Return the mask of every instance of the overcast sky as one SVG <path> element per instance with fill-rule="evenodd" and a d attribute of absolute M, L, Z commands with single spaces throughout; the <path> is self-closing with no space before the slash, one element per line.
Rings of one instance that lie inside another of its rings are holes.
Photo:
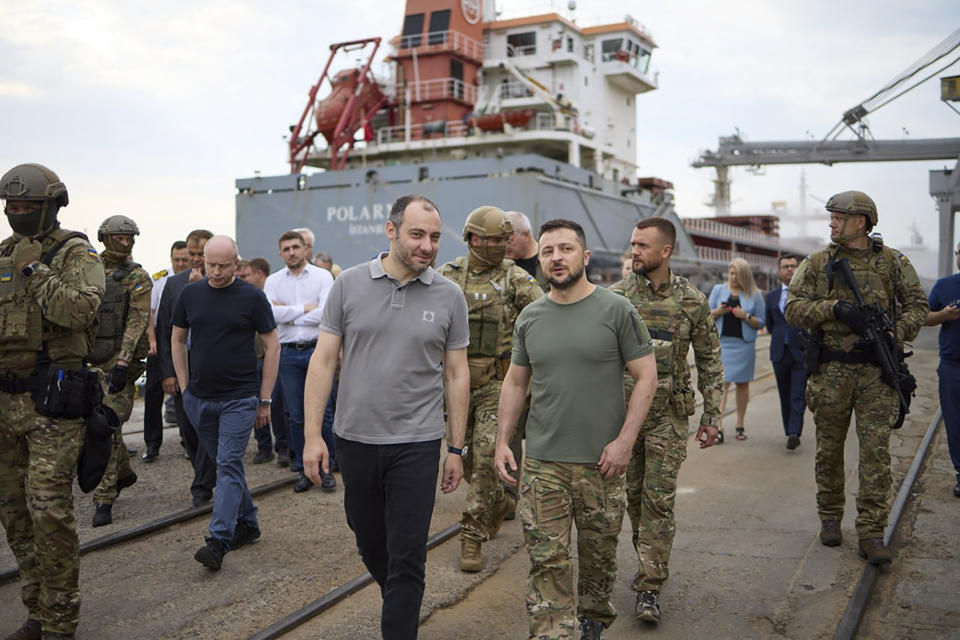
<path fill-rule="evenodd" d="M 399 34 L 403 11 L 401 3 L 371 0 L 258 2 L 215 0 L 194 3 L 73 0 L 61 2 L 0 0 L 0 172 L 20 162 L 42 162 L 58 172 L 69 188 L 71 204 L 60 216 L 64 226 L 94 233 L 101 219 L 122 212 L 138 220 L 142 233 L 134 254 L 150 271 L 165 266 L 169 244 L 197 226 L 234 234 L 234 178 L 287 172 L 284 136 L 303 110 L 310 87 L 321 71 L 332 41 Z M 949 0 L 842 2 L 822 0 L 789 3 L 749 0 L 730 2 L 581 0 L 577 12 L 580 24 L 590 24 L 590 16 L 614 17 L 627 11 L 647 26 L 658 45 L 650 69 L 659 72 L 660 89 L 637 98 L 640 172 L 674 181 L 680 216 L 710 216 L 713 170 L 689 167 L 699 150 L 716 147 L 717 137 L 738 129 L 750 140 L 822 138 L 846 110 L 865 99 L 960 26 L 960 2 Z M 883 235 L 892 246 L 909 242 L 909 226 L 915 221 L 927 245 L 937 245 L 936 207 L 928 194 L 928 171 L 954 161 L 805 167 L 810 195 L 824 199 L 843 189 L 863 189 L 877 201 Z M 960 137 L 960 117 L 940 102 L 938 80 L 932 80 L 868 118 L 876 138 Z M 801 166 L 767 168 L 764 176 L 734 170 L 734 212 L 766 211 L 774 200 L 785 200 L 798 211 Z M 500 2 L 511 13 L 549 3 Z M 807 210 L 823 209 L 812 196 Z M 797 232 L 796 226 L 784 225 L 785 236 Z"/>

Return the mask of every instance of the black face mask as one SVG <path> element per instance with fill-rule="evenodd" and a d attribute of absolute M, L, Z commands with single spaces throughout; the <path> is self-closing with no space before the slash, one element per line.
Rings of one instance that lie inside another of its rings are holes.
<path fill-rule="evenodd" d="M 21 235 L 30 237 L 40 233 L 40 224 L 43 213 L 42 210 L 30 213 L 13 215 L 5 214 L 13 231 Z"/>

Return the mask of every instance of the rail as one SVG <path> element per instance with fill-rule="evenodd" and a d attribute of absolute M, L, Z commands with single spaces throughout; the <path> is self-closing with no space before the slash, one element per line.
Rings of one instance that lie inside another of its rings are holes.
<path fill-rule="evenodd" d="M 710 219 L 698 218 L 682 218 L 682 222 L 688 231 L 700 231 L 714 236 L 732 240 L 742 240 L 752 244 L 776 249 L 780 249 L 780 242 L 778 237 Z"/>
<path fill-rule="evenodd" d="M 388 85 L 386 92 L 394 103 L 405 103 L 408 90 L 411 101 L 416 102 L 430 101 L 446 99 L 455 99 L 475 105 L 477 98 L 477 87 L 467 83 L 457 78 L 447 77 L 408 83 L 404 85 Z"/>
<path fill-rule="evenodd" d="M 701 260 L 723 263 L 728 263 L 737 257 L 743 257 L 753 267 L 759 267 L 776 270 L 778 267 L 778 258 L 773 256 L 766 256 L 757 254 L 705 246 L 697 246 L 698 256 Z"/>
<path fill-rule="evenodd" d="M 479 61 L 483 59 L 483 45 L 478 41 L 468 37 L 459 31 L 447 30 L 400 36 L 398 46 L 400 52 L 421 55 L 430 53 L 451 52 L 458 53 L 470 59 Z"/>
<path fill-rule="evenodd" d="M 413 124 L 408 127 L 404 124 L 390 127 L 382 127 L 376 130 L 376 144 L 383 144 L 464 137 L 470 134 L 476 134 L 478 130 L 469 126 L 462 120 L 450 120 Z M 522 131 L 574 131 L 577 123 L 572 116 L 563 115 L 559 123 L 554 113 L 538 113 L 530 121 L 526 127 L 514 127 Z M 479 132 L 481 136 L 485 132 Z"/>

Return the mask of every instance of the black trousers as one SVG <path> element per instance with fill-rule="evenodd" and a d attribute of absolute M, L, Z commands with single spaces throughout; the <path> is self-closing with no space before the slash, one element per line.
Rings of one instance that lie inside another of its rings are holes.
<path fill-rule="evenodd" d="M 806 370 L 803 361 L 795 360 L 790 349 L 785 349 L 781 361 L 773 365 L 780 400 L 782 421 L 785 435 L 795 435 L 799 437 L 802 432 L 804 413 L 806 408 L 805 395 L 807 380 Z"/>
<path fill-rule="evenodd" d="M 159 360 L 157 356 L 148 356 L 147 360 L 144 402 L 144 412 L 143 435 L 145 444 L 148 449 L 160 450 L 163 439 L 163 405 L 164 395 L 162 387 L 162 380 L 159 365 Z"/>
<path fill-rule="evenodd" d="M 191 422 L 183 408 L 182 395 L 178 392 L 175 396 L 175 407 L 180 434 L 194 470 L 194 476 L 190 489 L 192 497 L 207 500 L 211 499 L 216 483 L 217 470 L 215 460 L 210 458 L 200 443 L 198 432 Z"/>
<path fill-rule="evenodd" d="M 412 640 L 417 637 L 420 607 L 423 599 L 427 539 L 434 504 L 440 453 L 440 441 L 389 445 L 370 445 L 344 439 L 336 436 L 337 458 L 344 487 L 344 504 L 348 524 L 354 533 L 364 564 L 380 586 L 383 600 L 381 615 L 381 632 L 384 640 Z"/>

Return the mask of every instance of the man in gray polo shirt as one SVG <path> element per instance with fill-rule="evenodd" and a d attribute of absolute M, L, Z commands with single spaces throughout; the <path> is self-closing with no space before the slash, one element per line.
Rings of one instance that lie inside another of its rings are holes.
<path fill-rule="evenodd" d="M 427 537 L 433 509 L 441 440 L 444 434 L 444 392 L 450 430 L 441 486 L 443 493 L 453 492 L 460 482 L 469 392 L 469 373 L 466 352 L 469 336 L 466 301 L 459 287 L 432 270 L 441 232 L 441 220 L 435 205 L 422 196 L 403 196 L 394 203 L 385 229 L 391 251 L 345 271 L 334 282 L 321 318 L 319 339 L 308 369 L 304 394 L 305 422 L 304 473 L 316 484 L 321 483 L 320 467 L 327 471 L 329 455 L 321 434 L 323 416 L 341 346 L 343 358 L 334 428 L 337 456 L 345 492 L 344 509 L 365 565 L 382 589 L 381 631 L 385 639 L 416 639 L 420 606 L 423 596 Z"/>

